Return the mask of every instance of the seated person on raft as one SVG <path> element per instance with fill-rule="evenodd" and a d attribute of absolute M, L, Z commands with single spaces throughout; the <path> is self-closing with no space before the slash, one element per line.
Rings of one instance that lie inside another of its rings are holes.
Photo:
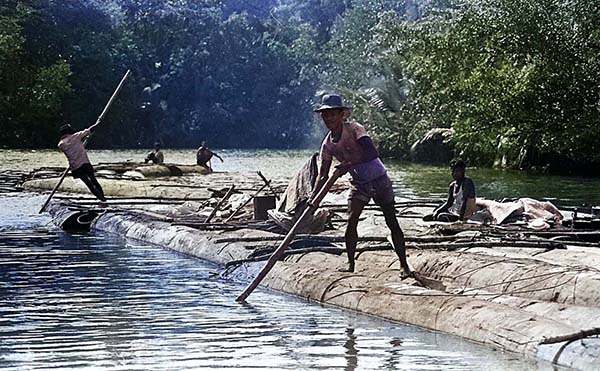
<path fill-rule="evenodd" d="M 345 234 L 346 251 L 348 258 L 348 265 L 339 271 L 354 272 L 356 247 L 358 240 L 357 227 L 361 213 L 371 199 L 382 209 L 386 223 L 391 233 L 394 249 L 399 259 L 404 276 L 413 276 L 406 260 L 404 236 L 396 217 L 395 197 L 391 181 L 381 160 L 373 142 L 363 126 L 354 120 L 345 119 L 350 112 L 350 107 L 344 105 L 341 96 L 334 94 L 323 95 L 321 105 L 315 110 L 320 116 L 329 131 L 322 144 L 320 155 L 320 163 L 317 182 L 309 202 L 311 202 L 328 179 L 330 167 L 334 158 L 341 163 L 337 168 L 343 173 L 349 172 L 352 178 L 349 199 L 348 222 Z"/>
<path fill-rule="evenodd" d="M 161 150 L 160 149 L 160 144 L 158 141 L 154 143 L 154 149 L 152 152 L 148 153 L 144 161 L 146 163 L 150 162 L 150 161 L 154 164 L 163 164 L 164 162 L 164 156 Z"/>
<path fill-rule="evenodd" d="M 103 189 L 96 179 L 94 171 L 89 159 L 84 144 L 84 140 L 97 128 L 98 122 L 88 128 L 81 131 L 76 132 L 70 124 L 66 124 L 60 127 L 60 140 L 57 147 L 64 153 L 68 160 L 69 166 L 73 177 L 81 179 L 91 192 L 95 196 L 102 202 L 101 206 L 106 206 L 106 200 Z"/>
<path fill-rule="evenodd" d="M 465 175 L 466 168 L 466 164 L 463 160 L 458 160 L 451 166 L 453 181 L 449 186 L 448 193 L 448 197 L 445 203 L 436 209 L 433 214 L 433 220 L 447 222 L 465 221 L 475 213 L 476 209 L 476 195 L 474 183 L 471 179 Z"/>

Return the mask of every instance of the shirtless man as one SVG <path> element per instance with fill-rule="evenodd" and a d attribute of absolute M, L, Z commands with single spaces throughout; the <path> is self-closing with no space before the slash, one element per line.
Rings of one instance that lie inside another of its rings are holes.
<path fill-rule="evenodd" d="M 163 164 L 164 162 L 164 155 L 160 149 L 160 141 L 159 143 L 158 141 L 154 143 L 154 149 L 152 152 L 148 153 L 144 161 L 146 163 L 151 162 L 154 164 Z"/>
<path fill-rule="evenodd" d="M 197 160 L 197 164 L 205 167 L 212 171 L 212 169 L 209 163 L 209 162 L 213 156 L 217 157 L 223 163 L 223 159 L 217 154 L 208 149 L 207 145 L 205 141 L 203 141 L 198 149 L 196 154 Z"/>
<path fill-rule="evenodd" d="M 101 206 L 105 205 L 106 199 L 102 188 L 95 177 L 94 170 L 87 155 L 84 145 L 84 139 L 90 135 L 96 129 L 97 123 L 81 131 L 76 132 L 69 123 L 61 126 L 60 131 L 61 137 L 57 147 L 64 153 L 68 160 L 70 169 L 73 177 L 81 179 L 92 193 L 102 202 Z"/>
<path fill-rule="evenodd" d="M 346 113 L 351 109 L 343 104 L 341 96 L 334 94 L 322 96 L 322 104 L 314 111 L 319 113 L 329 131 L 322 144 L 320 155 L 320 163 L 318 179 L 311 200 L 327 181 L 333 157 L 341 163 L 337 167 L 344 173 L 349 171 L 352 177 L 349 201 L 348 223 L 345 234 L 346 247 L 348 258 L 348 266 L 339 271 L 353 272 L 355 268 L 355 253 L 358 240 L 357 227 L 360 215 L 371 198 L 383 211 L 386 223 L 391 232 L 394 250 L 398 256 L 405 276 L 412 275 L 406 259 L 404 236 L 396 217 L 395 198 L 391 181 L 380 158 L 373 142 L 362 125 L 353 120 L 346 120 Z"/>

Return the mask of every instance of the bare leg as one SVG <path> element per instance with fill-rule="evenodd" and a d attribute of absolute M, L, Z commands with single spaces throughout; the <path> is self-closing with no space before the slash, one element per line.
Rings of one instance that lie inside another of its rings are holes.
<path fill-rule="evenodd" d="M 91 192 L 95 196 L 100 200 L 104 202 L 106 201 L 102 189 L 98 190 L 95 185 L 91 178 L 87 174 L 82 176 L 80 178 L 85 184 Z"/>
<path fill-rule="evenodd" d="M 355 264 L 355 255 L 356 247 L 358 240 L 357 227 L 359 219 L 364 207 L 368 203 L 364 201 L 357 199 L 351 199 L 349 202 L 348 223 L 345 234 L 346 247 L 348 258 L 348 268 L 340 271 L 354 272 Z"/>
<path fill-rule="evenodd" d="M 95 176 L 96 175 L 90 175 L 90 178 L 92 183 L 100 196 L 102 196 L 98 198 L 102 201 L 106 201 L 105 195 L 102 187 L 97 180 Z"/>
<path fill-rule="evenodd" d="M 395 212 L 396 212 L 395 208 L 393 204 L 389 204 L 381 207 L 384 214 L 385 220 L 387 225 L 391 232 L 393 244 L 394 249 L 399 259 L 401 267 L 406 275 L 411 275 L 411 271 L 409 267 L 406 259 L 404 234 L 398 223 Z"/>

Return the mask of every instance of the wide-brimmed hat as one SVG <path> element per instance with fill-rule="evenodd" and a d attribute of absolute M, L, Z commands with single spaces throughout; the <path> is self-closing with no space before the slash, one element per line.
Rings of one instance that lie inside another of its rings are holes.
<path fill-rule="evenodd" d="M 348 110 L 352 108 L 343 104 L 343 100 L 341 96 L 336 94 L 327 94 L 322 96 L 321 104 L 313 112 L 320 112 L 324 110 L 331 109 L 343 109 Z"/>

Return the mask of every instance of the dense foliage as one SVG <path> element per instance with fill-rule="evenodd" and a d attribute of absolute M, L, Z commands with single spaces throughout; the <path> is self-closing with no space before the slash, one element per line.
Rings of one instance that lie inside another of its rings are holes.
<path fill-rule="evenodd" d="M 600 4 L 586 0 L 202 0 L 69 0 L 4 0 L 0 8 L 0 145 L 11 147 L 54 147 L 57 127 L 65 120 L 81 127 L 94 121 L 122 74 L 130 67 L 134 74 L 92 144 L 100 147 L 123 147 L 147 146 L 158 139 L 170 147 L 194 147 L 203 139 L 218 147 L 297 147 L 318 141 L 320 125 L 310 110 L 323 91 L 342 91 L 354 106 L 354 115 L 368 126 L 384 154 L 406 158 L 410 145 L 432 127 L 454 127 L 457 154 L 474 163 L 516 167 L 552 166 L 573 167 L 600 163 L 595 143 L 600 133 Z"/>
<path fill-rule="evenodd" d="M 402 156 L 415 138 L 434 127 L 452 127 L 456 133 L 454 140 L 459 155 L 474 163 L 518 167 L 549 166 L 559 171 L 568 171 L 574 167 L 587 171 L 600 162 L 600 153 L 596 149 L 600 131 L 600 3 L 583 0 L 481 0 L 447 2 L 423 9 L 419 19 L 411 20 L 394 13 L 391 23 L 389 13 L 364 7 L 354 23 L 347 15 L 341 23 L 342 33 L 347 36 L 363 28 L 361 44 L 369 47 L 353 48 L 354 52 L 374 52 L 370 55 L 358 55 L 359 64 L 371 66 L 376 82 L 359 79 L 372 77 L 361 68 L 360 73 L 349 72 L 343 83 L 353 91 L 357 105 L 380 134 L 384 133 L 383 147 Z M 370 26 L 365 29 L 365 19 L 369 20 Z"/>
<path fill-rule="evenodd" d="M 328 22 L 317 22 L 315 28 L 297 16 L 317 9 L 279 1 L 278 10 L 288 18 L 278 18 L 271 10 L 275 3 L 262 1 L 128 0 L 97 1 L 87 0 L 11 0 L 0 4 L 0 145 L 11 147 L 53 147 L 57 139 L 57 128 L 64 122 L 71 122 L 78 128 L 93 123 L 122 75 L 129 67 L 134 73 L 91 145 L 104 147 L 150 146 L 156 139 L 171 147 L 194 147 L 206 139 L 212 146 L 235 147 L 297 147 L 313 139 L 314 134 L 311 108 L 316 87 L 318 67 L 311 67 L 316 60 L 315 41 L 328 33 Z"/>

